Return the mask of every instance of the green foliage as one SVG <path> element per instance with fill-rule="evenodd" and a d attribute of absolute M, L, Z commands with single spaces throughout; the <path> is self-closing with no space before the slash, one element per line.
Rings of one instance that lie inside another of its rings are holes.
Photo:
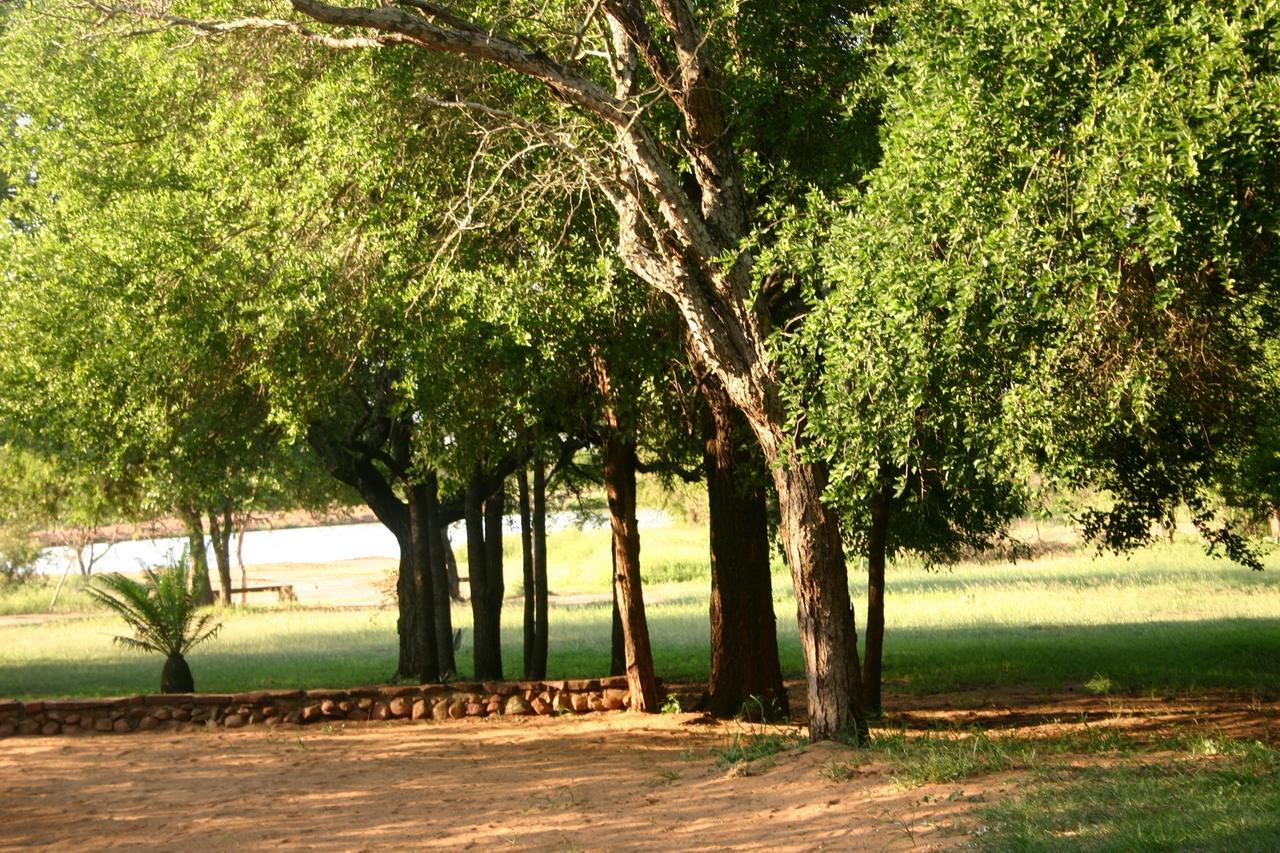
<path fill-rule="evenodd" d="M 952 0 L 894 5 L 896 40 L 883 51 L 889 78 L 880 163 L 863 187 L 849 190 L 843 214 L 818 197 L 809 206 L 793 250 L 820 273 L 809 292 L 815 312 L 800 333 L 781 342 L 796 420 L 833 469 L 828 497 L 845 510 L 857 542 L 871 495 L 888 483 L 896 497 L 893 546 L 953 560 L 958 547 L 994 539 L 1025 498 L 1022 485 L 1038 472 L 1070 487 L 1104 490 L 1111 505 L 1083 515 L 1087 533 L 1108 547 L 1125 548 L 1149 541 L 1151 525 L 1185 502 L 1212 545 L 1253 564 L 1238 538 L 1214 525 L 1205 494 L 1232 455 L 1249 446 L 1274 403 L 1267 343 L 1275 333 L 1274 286 L 1279 279 L 1280 79 L 1273 64 L 1280 11 L 1268 2 L 1093 4 Z M 830 222 L 828 245 L 810 248 L 803 231 Z"/>
<path fill-rule="evenodd" d="M 142 582 L 114 573 L 101 576 L 88 588 L 89 595 L 118 615 L 133 632 L 133 636 L 115 636 L 115 642 L 129 648 L 172 656 L 183 656 L 194 646 L 216 635 L 222 626 L 212 623 L 213 613 L 201 613 L 195 597 L 185 559 L 159 570 L 147 569 Z"/>
<path fill-rule="evenodd" d="M 28 532 L 5 524 L 0 530 L 0 583 L 22 583 L 32 576 L 35 562 L 40 556 L 41 548 Z"/>

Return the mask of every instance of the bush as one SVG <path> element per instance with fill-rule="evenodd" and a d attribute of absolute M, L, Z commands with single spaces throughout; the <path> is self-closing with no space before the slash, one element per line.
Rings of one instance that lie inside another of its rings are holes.
<path fill-rule="evenodd" d="M 0 527 L 0 582 L 16 583 L 24 581 L 34 573 L 34 565 L 41 553 L 41 546 L 25 531 Z"/>

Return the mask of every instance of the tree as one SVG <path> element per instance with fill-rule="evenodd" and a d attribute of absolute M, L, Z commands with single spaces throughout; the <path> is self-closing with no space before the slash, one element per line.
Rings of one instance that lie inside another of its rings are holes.
<path fill-rule="evenodd" d="M 864 727 L 857 692 L 859 669 L 838 516 L 820 501 L 828 476 L 821 463 L 794 457 L 778 367 L 769 354 L 768 339 L 776 327 L 768 296 L 769 272 L 755 265 L 756 242 L 769 239 L 757 216 L 769 193 L 761 188 L 770 164 L 760 160 L 761 173 L 743 169 L 754 153 L 735 136 L 736 124 L 725 95 L 737 74 L 752 76 L 751 53 L 774 33 L 736 32 L 712 13 L 701 17 L 687 2 L 657 0 L 652 5 L 618 0 L 576 8 L 572 3 L 527 16 L 508 27 L 499 11 L 480 7 L 471 18 L 427 3 L 373 9 L 336 6 L 314 0 L 293 0 L 294 11 L 332 30 L 316 31 L 297 22 L 255 18 L 210 23 L 161 13 L 160 21 L 206 35 L 248 30 L 281 30 L 326 47 L 413 47 L 502 69 L 480 96 L 492 96 L 497 104 L 460 97 L 439 100 L 448 108 L 473 110 L 477 121 L 526 133 L 537 147 L 553 151 L 577 167 L 615 212 L 618 255 L 635 275 L 670 298 L 688 325 L 697 362 L 716 376 L 733 406 L 742 413 L 770 467 L 781 509 L 780 533 L 793 574 L 808 681 L 812 736 L 821 739 Z M 789 9 L 792 25 L 816 43 L 829 33 L 842 53 L 857 55 L 865 42 L 852 9 L 835 4 L 827 15 L 814 16 L 811 7 Z M 448 76 L 473 82 L 477 67 L 440 64 Z M 800 92 L 776 92 L 775 103 Z M 146 16 L 147 10 L 124 6 L 120 9 Z"/>
<path fill-rule="evenodd" d="M 1209 541 L 1248 561 L 1237 535 L 1214 524 L 1206 491 L 1270 419 L 1277 273 L 1276 142 L 1280 137 L 1279 79 L 1266 58 L 1275 51 L 1280 12 L 1266 3 L 1141 4 L 1123 9 L 1081 2 L 1055 5 L 958 0 L 942 4 L 904 3 L 897 6 L 899 41 L 886 51 L 894 73 L 886 94 L 882 163 L 838 213 L 816 198 L 794 229 L 790 254 L 821 266 L 830 288 L 808 294 L 815 307 L 789 356 L 791 411 L 833 473 L 825 498 L 842 511 L 851 544 L 868 558 L 872 590 L 865 685 L 871 705 L 878 701 L 877 627 L 886 555 L 905 550 L 943 561 L 1000 537 L 1005 521 L 1021 506 L 1019 476 L 1032 472 L 1108 494 L 1111 508 L 1084 513 L 1085 533 L 1111 548 L 1148 542 L 1152 526 L 1185 502 Z"/>
<path fill-rule="evenodd" d="M 102 576 L 85 588 L 89 595 L 118 614 L 133 632 L 133 637 L 116 636 L 115 642 L 133 649 L 166 655 L 160 686 L 160 693 L 189 693 L 194 691 L 193 677 L 185 656 L 194 646 L 216 635 L 222 625 L 210 624 L 212 613 L 201 613 L 186 562 L 180 561 L 162 570 L 146 569 L 143 582 L 115 573 Z"/>

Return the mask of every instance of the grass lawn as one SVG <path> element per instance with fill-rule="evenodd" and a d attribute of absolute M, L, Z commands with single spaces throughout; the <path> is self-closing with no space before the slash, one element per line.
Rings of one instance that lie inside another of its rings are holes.
<path fill-rule="evenodd" d="M 891 691 L 925 693 L 1017 685 L 1054 690 L 1091 681 L 1119 693 L 1183 691 L 1207 686 L 1271 692 L 1280 689 L 1280 557 L 1268 558 L 1273 570 L 1257 574 L 1206 556 L 1194 542 L 1155 546 L 1128 558 L 1072 552 L 1020 563 L 975 563 L 935 572 L 906 564 L 890 567 L 887 603 L 886 680 Z M 346 685 L 385 681 L 396 668 L 395 612 L 391 609 L 333 610 L 264 607 L 227 611 L 221 635 L 189 656 L 200 690 L 217 691 Z M 0 624 L 0 696 L 23 698 L 133 694 L 155 689 L 161 662 L 112 644 L 119 623 L 103 612 L 37 624 Z M 706 676 L 708 651 L 706 535 L 698 527 L 683 524 L 651 530 L 642 537 L 648 612 L 658 674 L 671 681 L 698 681 Z M 584 603 L 556 604 L 552 609 L 549 662 L 552 677 L 593 677 L 607 669 L 610 623 L 608 533 L 598 530 L 556 532 L 549 541 L 551 593 Z M 778 572 L 774 577 L 783 669 L 793 676 L 803 672 L 789 578 Z M 507 561 L 507 586 L 505 662 L 509 677 L 518 677 L 522 617 L 518 559 L 512 549 Z M 28 587 L 0 596 L 0 611 L 19 609 L 23 600 L 47 602 L 46 591 Z M 465 677 L 469 668 L 470 609 L 465 603 L 454 608 L 455 625 L 465 630 L 459 663 Z M 84 601 L 78 579 L 72 578 L 67 601 Z M 865 599 L 855 571 L 853 592 L 861 612 Z"/>

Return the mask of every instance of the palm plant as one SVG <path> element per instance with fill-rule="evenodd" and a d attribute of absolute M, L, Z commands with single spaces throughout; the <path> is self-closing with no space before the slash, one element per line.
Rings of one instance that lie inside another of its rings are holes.
<path fill-rule="evenodd" d="M 116 636 L 114 641 L 128 647 L 166 655 L 161 681 L 161 693 L 185 693 L 194 691 L 193 677 L 184 656 L 195 645 L 215 635 L 222 624 L 209 625 L 212 613 L 200 614 L 185 560 L 159 570 L 145 569 L 142 582 L 119 574 L 102 575 L 86 589 L 89 594 L 122 617 L 133 632 L 133 636 Z"/>

